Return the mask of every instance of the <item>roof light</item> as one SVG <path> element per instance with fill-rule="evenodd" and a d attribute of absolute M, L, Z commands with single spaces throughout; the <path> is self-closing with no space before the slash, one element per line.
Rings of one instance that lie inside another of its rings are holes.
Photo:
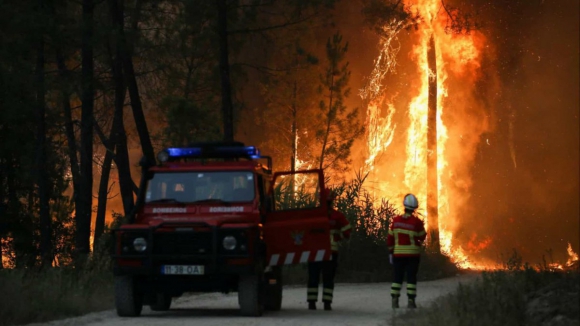
<path fill-rule="evenodd" d="M 254 146 L 209 146 L 207 147 L 197 147 L 175 148 L 168 148 L 162 151 L 158 155 L 158 160 L 161 162 L 165 162 L 172 159 L 187 158 L 225 158 L 248 157 L 254 159 L 260 158 L 260 151 Z"/>
<path fill-rule="evenodd" d="M 168 152 L 170 158 L 195 157 L 200 156 L 202 152 L 200 148 L 167 148 L 167 152 Z"/>

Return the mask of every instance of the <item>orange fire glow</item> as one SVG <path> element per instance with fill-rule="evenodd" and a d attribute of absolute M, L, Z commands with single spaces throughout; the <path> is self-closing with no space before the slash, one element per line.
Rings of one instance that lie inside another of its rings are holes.
<path fill-rule="evenodd" d="M 578 254 L 575 253 L 572 248 L 571 243 L 568 243 L 567 251 L 569 256 L 569 258 L 566 264 L 566 266 L 570 267 L 577 263 L 579 259 Z"/>
<path fill-rule="evenodd" d="M 568 255 L 568 259 L 566 263 L 564 264 L 556 263 L 552 263 L 548 264 L 549 269 L 556 270 L 564 270 L 572 268 L 578 268 L 578 263 L 579 259 L 578 254 L 574 252 L 571 243 L 568 243 L 567 250 Z"/>
<path fill-rule="evenodd" d="M 387 72 L 394 69 L 396 56 L 401 47 L 393 47 L 403 24 L 394 20 L 383 29 L 384 35 L 381 41 L 382 48 L 367 88 L 360 95 L 367 100 L 368 154 L 366 161 L 366 171 L 377 186 L 372 189 L 379 198 L 389 198 L 398 203 L 403 193 L 412 192 L 417 196 L 423 209 L 422 214 L 429 219 L 425 211 L 427 195 L 427 142 L 428 90 L 429 78 L 436 74 L 429 69 L 427 58 L 428 45 L 431 37 L 434 39 L 437 65 L 437 134 L 438 208 L 441 249 L 461 267 L 477 269 L 490 268 L 491 264 L 471 262 L 467 254 L 481 251 L 491 243 L 489 237 L 476 244 L 473 239 L 463 247 L 453 241 L 455 231 L 459 225 L 458 211 L 468 198 L 468 190 L 471 184 L 468 168 L 473 159 L 480 135 L 488 129 L 483 113 L 464 115 L 468 106 L 476 106 L 470 96 L 479 74 L 481 52 L 485 43 L 485 37 L 477 31 L 467 34 L 450 34 L 445 31 L 447 17 L 439 0 L 405 0 L 406 6 L 419 13 L 422 18 L 414 37 L 414 45 L 411 56 L 417 67 L 416 78 L 408 83 L 414 88 L 407 108 L 397 108 L 388 100 L 382 80 Z M 380 156 L 393 148 L 398 152 L 404 151 L 405 157 L 385 163 L 380 160 Z M 404 121 L 394 121 L 393 115 L 398 110 L 408 110 Z M 443 119 L 447 112 L 457 121 L 451 125 Z M 462 82 L 451 85 L 450 76 Z M 396 144 L 396 131 L 402 133 Z M 453 95 L 448 93 L 452 85 Z"/>

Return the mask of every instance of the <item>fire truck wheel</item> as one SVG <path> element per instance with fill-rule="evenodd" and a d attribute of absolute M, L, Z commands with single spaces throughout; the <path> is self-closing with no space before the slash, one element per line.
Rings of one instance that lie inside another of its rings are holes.
<path fill-rule="evenodd" d="M 172 298 L 169 294 L 158 293 L 156 296 L 156 302 L 152 304 L 150 304 L 150 309 L 154 311 L 166 311 L 170 309 Z"/>
<path fill-rule="evenodd" d="M 279 266 L 274 266 L 271 272 L 266 273 L 265 276 L 264 304 L 266 310 L 275 311 L 280 311 L 282 304 L 282 298 L 283 288 L 282 271 Z"/>
<path fill-rule="evenodd" d="M 134 280 L 132 276 L 115 276 L 115 302 L 117 315 L 121 317 L 132 317 L 139 316 L 141 313 L 143 305 L 143 295 L 138 293 L 135 289 Z"/>
<path fill-rule="evenodd" d="M 263 308 L 261 290 L 263 279 L 258 275 L 241 275 L 239 280 L 238 289 L 238 299 L 240 307 L 241 313 L 244 316 L 261 316 L 263 312 Z"/>

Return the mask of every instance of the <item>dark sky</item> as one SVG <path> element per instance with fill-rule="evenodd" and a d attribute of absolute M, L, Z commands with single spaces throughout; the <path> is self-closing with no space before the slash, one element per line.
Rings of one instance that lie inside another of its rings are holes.
<path fill-rule="evenodd" d="M 553 260 L 567 260 L 566 248 L 569 241 L 579 253 L 580 214 L 579 163 L 580 141 L 580 101 L 579 0 L 470 0 L 462 2 L 473 10 L 478 9 L 477 17 L 483 25 L 482 32 L 489 42 L 482 65 L 482 78 L 473 92 L 485 105 L 486 114 L 490 121 L 489 131 L 482 135 L 471 171 L 473 184 L 470 189 L 470 199 L 461 212 L 462 226 L 455 236 L 466 241 L 475 234 L 482 239 L 489 237 L 493 239 L 491 245 L 479 254 L 494 260 L 515 248 L 528 262 L 537 263 L 552 249 Z M 373 61 L 377 54 L 377 38 L 363 23 L 358 2 L 350 1 L 340 7 L 337 26 L 350 42 L 349 60 L 353 71 L 351 85 L 354 91 L 360 87 L 371 70 Z M 362 105 L 356 97 L 352 97 L 352 105 Z M 404 66 L 397 69 L 405 71 Z"/>

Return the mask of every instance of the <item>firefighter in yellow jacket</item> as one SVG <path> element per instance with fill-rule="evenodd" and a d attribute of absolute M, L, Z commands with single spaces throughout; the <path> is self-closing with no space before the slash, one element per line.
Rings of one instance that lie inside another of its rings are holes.
<path fill-rule="evenodd" d="M 418 207 L 418 199 L 412 194 L 407 194 L 404 198 L 403 202 L 405 211 L 403 215 L 397 216 L 393 219 L 388 233 L 387 242 L 390 253 L 389 258 L 394 270 L 393 280 L 391 288 L 392 304 L 392 308 L 399 308 L 399 298 L 404 278 L 406 273 L 408 305 L 408 308 L 416 308 L 416 304 L 415 300 L 417 293 L 417 274 L 419 266 L 421 246 L 426 237 L 426 233 L 423 221 L 416 216 L 416 210 Z"/>
<path fill-rule="evenodd" d="M 310 310 L 316 310 L 316 302 L 318 298 L 318 290 L 321 273 L 322 274 L 323 288 L 322 300 L 324 303 L 324 310 L 332 310 L 331 305 L 333 299 L 334 281 L 337 268 L 338 256 L 338 242 L 342 240 L 350 238 L 351 229 L 351 225 L 343 214 L 332 207 L 334 201 L 336 197 L 335 192 L 329 189 L 325 189 L 324 195 L 326 196 L 328 207 L 328 214 L 330 226 L 330 238 L 332 254 L 332 260 L 328 261 L 314 262 L 309 262 L 308 267 L 308 278 L 307 299 Z"/>

